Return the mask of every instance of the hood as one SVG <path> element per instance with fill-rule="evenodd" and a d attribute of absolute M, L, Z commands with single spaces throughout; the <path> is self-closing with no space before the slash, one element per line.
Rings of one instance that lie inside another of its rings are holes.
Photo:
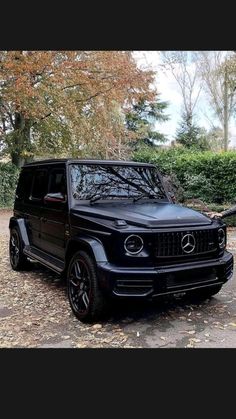
<path fill-rule="evenodd" d="M 79 204 L 72 208 L 73 213 L 84 217 L 106 219 L 113 220 L 120 219 L 124 220 L 129 224 L 150 228 L 157 227 L 185 226 L 212 225 L 212 220 L 199 212 L 190 209 L 176 204 L 166 203 L 147 202 L 139 203 L 112 203 L 97 203 L 93 205 L 79 205 Z"/>

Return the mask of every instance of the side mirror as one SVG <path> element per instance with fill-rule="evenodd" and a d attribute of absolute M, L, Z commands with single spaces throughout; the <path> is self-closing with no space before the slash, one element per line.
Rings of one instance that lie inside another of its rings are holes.
<path fill-rule="evenodd" d="M 176 198 L 173 192 L 168 192 L 168 194 L 172 202 L 175 203 L 176 202 Z"/>
<path fill-rule="evenodd" d="M 65 203 L 66 201 L 66 196 L 63 194 L 59 192 L 57 193 L 47 193 L 49 194 L 45 195 L 44 200 L 45 203 L 50 202 L 54 202 Z"/>

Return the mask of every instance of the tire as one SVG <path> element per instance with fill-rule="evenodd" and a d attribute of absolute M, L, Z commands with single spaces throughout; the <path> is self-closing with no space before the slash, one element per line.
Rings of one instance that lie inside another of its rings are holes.
<path fill-rule="evenodd" d="M 190 292 L 188 295 L 196 299 L 203 300 L 210 298 L 216 294 L 219 293 L 222 287 L 222 285 L 216 285 L 214 286 L 213 286 L 208 289 L 204 289 Z"/>
<path fill-rule="evenodd" d="M 86 251 L 78 251 L 73 256 L 69 264 L 67 272 L 67 289 L 69 302 L 74 315 L 81 321 L 87 323 L 93 322 L 101 318 L 104 313 L 105 313 L 107 305 L 107 300 L 103 294 L 99 287 L 96 269 L 96 265 L 94 261 Z"/>
<path fill-rule="evenodd" d="M 25 269 L 29 268 L 30 264 L 26 256 L 24 255 L 23 250 L 23 246 L 19 231 L 20 230 L 16 227 L 10 230 L 9 250 L 9 254 L 10 262 L 12 269 L 16 271 L 27 270 Z"/>

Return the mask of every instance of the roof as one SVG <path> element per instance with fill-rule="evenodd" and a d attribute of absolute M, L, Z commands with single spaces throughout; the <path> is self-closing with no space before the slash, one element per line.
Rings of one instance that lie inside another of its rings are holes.
<path fill-rule="evenodd" d="M 34 161 L 30 163 L 25 164 L 24 167 L 35 166 L 49 164 L 67 163 L 70 164 L 89 164 L 108 165 L 116 165 L 143 166 L 154 167 L 154 165 L 153 164 L 137 162 L 133 161 L 113 160 L 107 160 L 87 159 L 79 159 L 65 158 L 63 159 L 51 159 Z"/>

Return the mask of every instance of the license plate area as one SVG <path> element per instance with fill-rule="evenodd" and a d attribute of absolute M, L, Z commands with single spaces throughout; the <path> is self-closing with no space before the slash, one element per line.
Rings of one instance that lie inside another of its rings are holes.
<path fill-rule="evenodd" d="M 169 289 L 185 287 L 189 285 L 190 286 L 197 284 L 201 284 L 212 283 L 217 282 L 219 279 L 217 274 L 217 270 L 215 268 L 207 269 L 206 268 L 202 269 L 188 270 L 183 272 L 167 273 L 165 279 L 167 291 Z"/>

